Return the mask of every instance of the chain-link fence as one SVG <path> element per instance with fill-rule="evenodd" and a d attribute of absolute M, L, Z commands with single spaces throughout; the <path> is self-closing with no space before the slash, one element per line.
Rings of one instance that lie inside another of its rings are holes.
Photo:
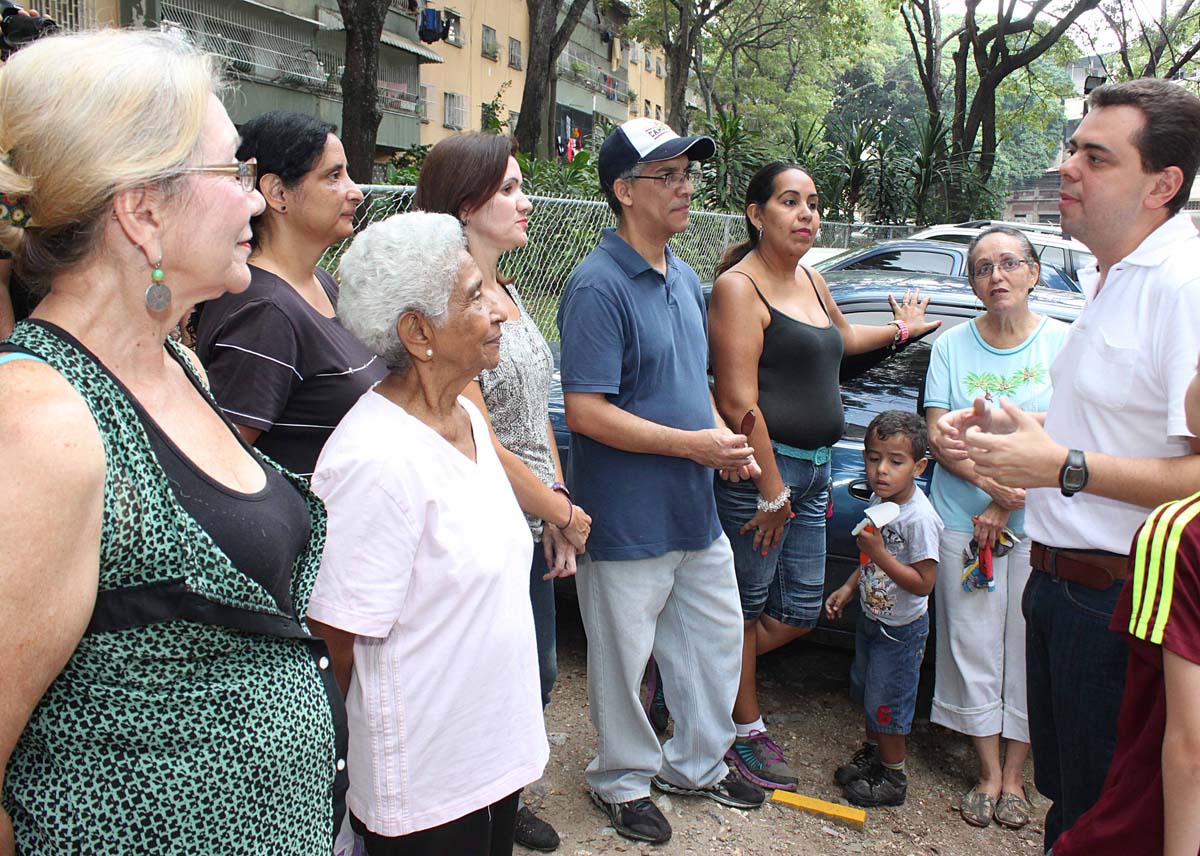
<path fill-rule="evenodd" d="M 528 245 L 501 258 L 501 270 L 516 279 L 525 306 L 549 341 L 559 339 L 555 320 L 560 296 L 571 271 L 599 242 L 601 229 L 616 226 L 615 218 L 605 202 L 581 199 L 530 196 L 535 208 L 530 220 Z M 702 280 L 709 279 L 726 247 L 746 239 L 745 221 L 743 216 L 692 210 L 689 229 L 671 240 L 671 251 L 694 268 Z M 912 234 L 913 226 L 883 226 L 822 222 L 815 246 L 841 248 L 864 245 Z M 365 198 L 359 208 L 357 226 L 409 210 L 415 188 L 411 186 L 362 185 Z M 337 260 L 346 243 L 333 246 L 321 261 L 325 267 L 336 270 Z"/>

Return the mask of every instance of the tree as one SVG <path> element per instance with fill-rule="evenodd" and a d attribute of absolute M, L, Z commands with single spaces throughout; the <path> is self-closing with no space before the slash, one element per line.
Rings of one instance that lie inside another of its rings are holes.
<path fill-rule="evenodd" d="M 1117 50 L 1107 63 L 1109 75 L 1119 79 L 1150 77 L 1172 78 L 1182 73 L 1186 65 L 1194 60 L 1200 51 L 1200 8 L 1195 0 L 1182 0 L 1170 8 L 1167 0 L 1160 0 L 1159 15 L 1148 20 L 1144 19 L 1138 4 L 1111 0 L 1100 5 L 1100 12 L 1106 28 L 1117 41 Z M 1085 35 L 1095 48 L 1096 41 L 1085 28 Z"/>
<path fill-rule="evenodd" d="M 378 88 L 379 45 L 390 0 L 337 0 L 345 30 L 345 65 L 341 80 L 343 104 L 341 139 L 346 152 L 348 171 L 362 181 L 372 181 L 377 131 L 382 118 L 382 112 L 378 104 Z"/>
<path fill-rule="evenodd" d="M 943 36 L 938 0 L 902 0 L 901 13 L 915 59 L 931 120 L 943 115 L 942 65 L 944 49 L 951 47 L 952 79 L 950 122 L 951 158 L 963 164 L 972 163 L 978 179 L 987 183 L 994 169 L 997 147 L 997 93 L 1005 79 L 1028 66 L 1051 49 L 1082 14 L 1100 4 L 1098 0 L 1034 0 L 1018 8 L 1014 0 L 1001 0 L 994 21 L 977 17 L 980 0 L 965 0 L 965 13 L 960 24 L 949 35 Z"/>
<path fill-rule="evenodd" d="M 557 61 L 574 31 L 587 5 L 589 0 L 570 0 L 560 25 L 557 20 L 565 0 L 526 0 L 529 18 L 529 51 L 520 112 L 514 135 L 521 150 L 528 153 L 549 156 L 549 143 L 553 139 L 552 128 L 554 99 L 552 89 L 557 77 Z"/>

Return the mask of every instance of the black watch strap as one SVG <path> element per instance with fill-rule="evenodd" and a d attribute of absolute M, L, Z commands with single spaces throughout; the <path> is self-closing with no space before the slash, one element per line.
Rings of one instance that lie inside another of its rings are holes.
<path fill-rule="evenodd" d="M 1084 451 L 1072 449 L 1068 453 L 1066 460 L 1059 474 L 1059 483 L 1061 492 L 1065 497 L 1070 497 L 1081 491 L 1086 487 L 1089 475 Z"/>

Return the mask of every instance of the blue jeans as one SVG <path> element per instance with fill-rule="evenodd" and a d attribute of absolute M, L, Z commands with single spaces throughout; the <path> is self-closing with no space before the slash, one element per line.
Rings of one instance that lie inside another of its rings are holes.
<path fill-rule="evenodd" d="M 733 550 L 744 621 L 755 621 L 764 613 L 773 619 L 794 627 L 811 628 L 817 624 L 823 604 L 826 546 L 826 514 L 830 468 L 829 462 L 820 465 L 777 453 L 775 459 L 784 483 L 791 489 L 791 504 L 795 517 L 787 521 L 779 544 L 765 555 L 753 548 L 754 530 L 741 535 L 741 528 L 755 515 L 759 492 L 753 481 L 729 482 L 716 477 L 714 489 L 719 518 Z"/>
<path fill-rule="evenodd" d="M 549 572 L 542 542 L 535 542 L 530 575 L 530 598 L 533 612 L 543 707 L 547 707 L 557 677 L 555 589 L 553 580 L 543 580 L 543 576 Z"/>
<path fill-rule="evenodd" d="M 928 612 L 908 624 L 897 626 L 886 625 L 860 612 L 856 625 L 855 654 L 850 677 L 850 695 L 853 700 L 862 704 L 870 729 L 877 734 L 907 735 L 911 730 L 920 675 L 920 669 L 929 633 Z"/>
<path fill-rule="evenodd" d="M 1046 819 L 1044 845 L 1046 850 L 1094 804 L 1100 793 L 1115 749 L 1119 712 L 1123 693 L 1128 647 L 1122 636 L 1108 629 L 1123 583 L 1117 583 L 1104 590 L 1093 589 L 1034 570 L 1027 584 L 1021 604 L 1026 622 L 1027 687 L 1030 736 L 1037 790 L 1053 802 Z"/>

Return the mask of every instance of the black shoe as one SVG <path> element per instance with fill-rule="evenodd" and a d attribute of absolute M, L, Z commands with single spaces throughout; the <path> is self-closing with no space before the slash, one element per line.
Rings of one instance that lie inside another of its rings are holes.
<path fill-rule="evenodd" d="M 535 815 L 528 806 L 522 806 L 517 812 L 514 834 L 514 842 L 528 849 L 545 852 L 551 852 L 557 849 L 560 843 L 560 839 L 557 833 L 549 823 Z"/>
<path fill-rule="evenodd" d="M 665 793 L 677 795 L 703 796 L 725 805 L 741 809 L 759 808 L 767 798 L 763 789 L 741 777 L 737 772 L 731 771 L 720 783 L 707 788 L 688 788 L 675 785 L 656 775 L 652 779 L 652 784 Z"/>
<path fill-rule="evenodd" d="M 864 742 L 861 747 L 851 758 L 848 762 L 837 769 L 834 774 L 835 782 L 843 787 L 860 778 L 873 766 L 878 763 L 879 757 L 878 746 L 870 743 Z"/>
<path fill-rule="evenodd" d="M 607 803 L 596 792 L 591 792 L 591 799 L 607 816 L 612 826 L 619 835 L 633 840 L 644 841 L 654 844 L 663 844 L 670 840 L 672 832 L 669 823 L 650 798 L 645 797 L 619 803 Z"/>
<path fill-rule="evenodd" d="M 861 807 L 898 806 L 905 802 L 907 787 L 907 774 L 903 771 L 891 770 L 877 763 L 861 777 L 844 786 L 843 793 L 848 802 Z"/>

